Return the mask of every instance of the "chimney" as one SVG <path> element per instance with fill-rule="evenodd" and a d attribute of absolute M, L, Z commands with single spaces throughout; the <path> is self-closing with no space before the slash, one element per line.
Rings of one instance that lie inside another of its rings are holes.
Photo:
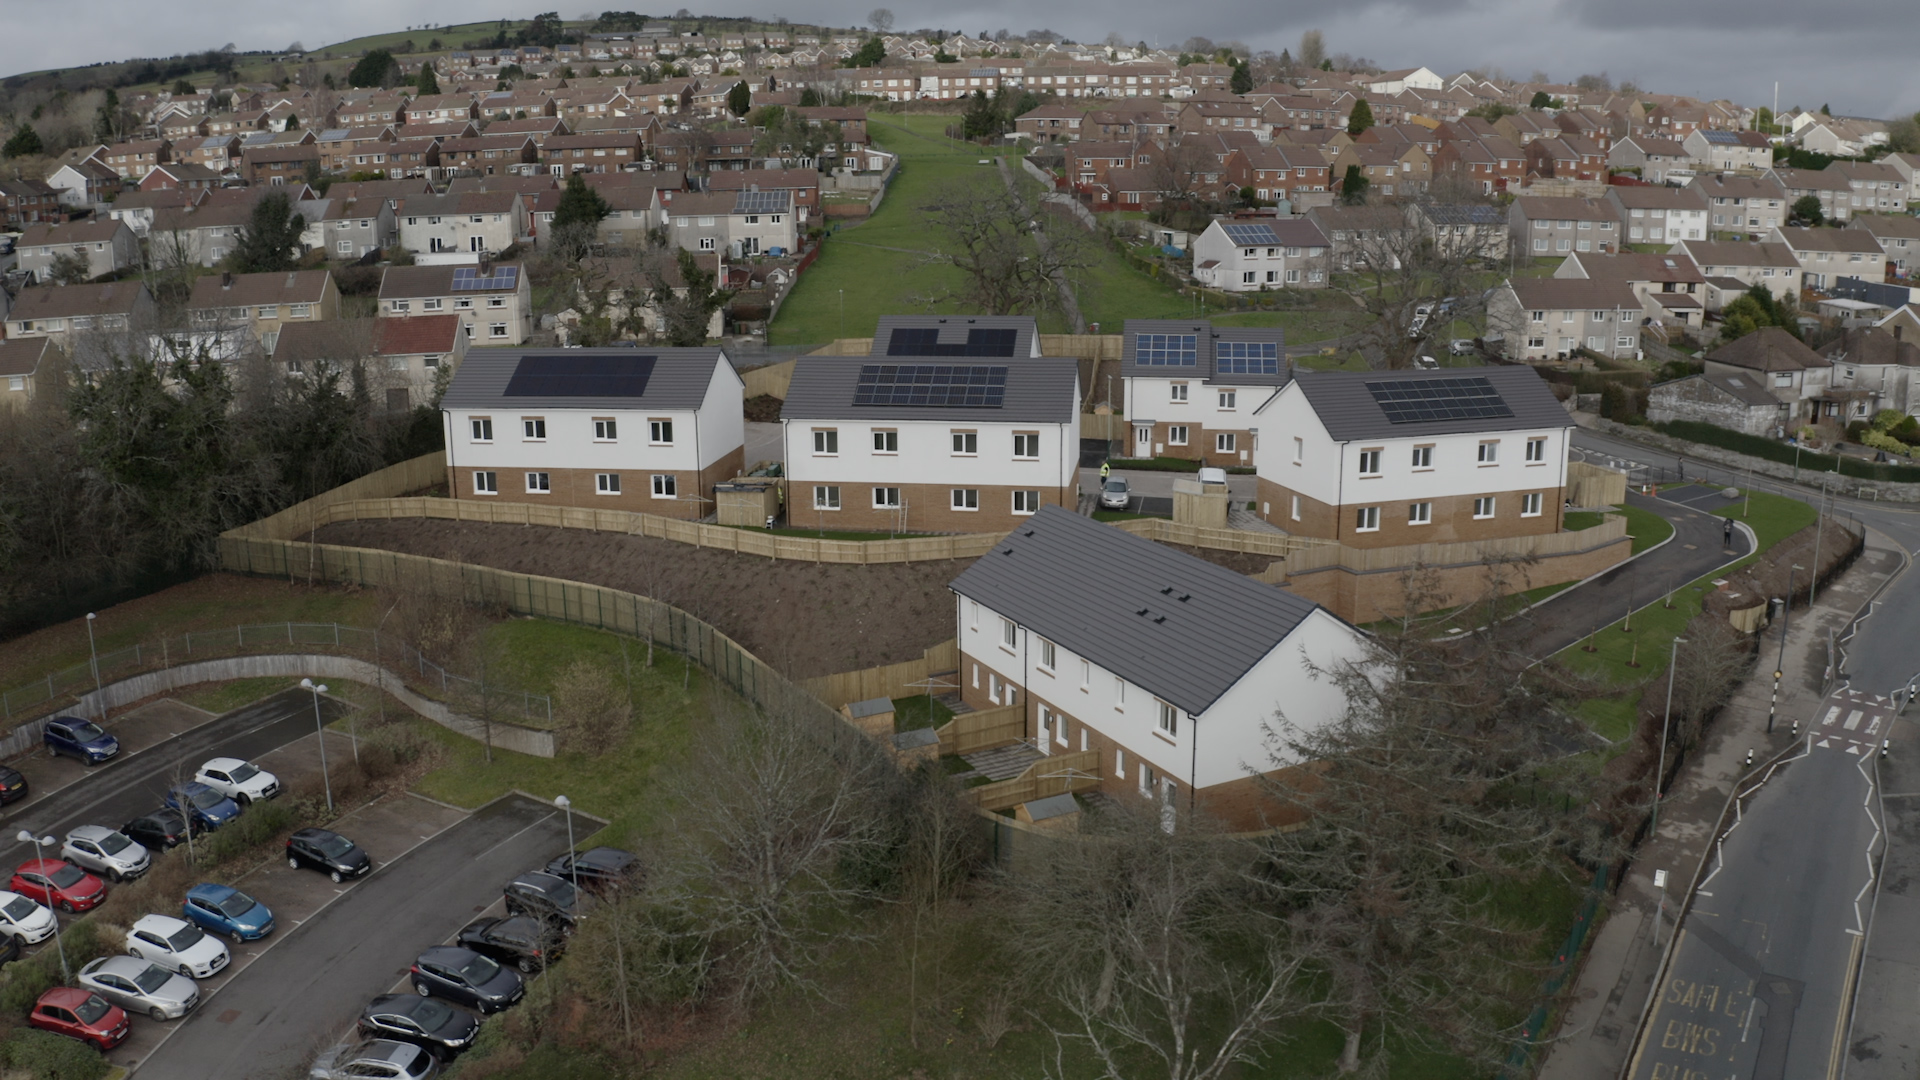
<path fill-rule="evenodd" d="M 485 277 L 490 275 L 490 260 L 483 254 L 478 263 L 477 272 L 477 276 Z"/>
<path fill-rule="evenodd" d="M 233 281 L 233 276 L 231 272 L 223 272 L 221 276 L 221 285 L 223 290 L 230 289 Z"/>

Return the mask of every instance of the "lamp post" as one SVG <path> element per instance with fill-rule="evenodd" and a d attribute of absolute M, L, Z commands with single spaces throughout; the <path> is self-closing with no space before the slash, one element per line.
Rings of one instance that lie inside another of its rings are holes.
<path fill-rule="evenodd" d="M 577 893 L 579 889 L 577 865 L 578 854 L 575 850 L 574 832 L 571 817 L 571 803 L 567 796 L 559 795 L 554 800 L 554 804 L 565 812 L 569 839 L 569 866 L 573 885 Z"/>
<path fill-rule="evenodd" d="M 25 843 L 31 843 L 36 847 L 36 858 L 44 858 L 43 846 L 57 843 L 53 836 L 40 837 L 27 830 L 23 829 L 17 833 L 16 839 Z M 72 980 L 56 915 L 55 918 L 56 926 L 54 935 L 62 969 L 63 983 L 70 983 Z"/>
<path fill-rule="evenodd" d="M 334 803 L 331 793 L 330 780 L 324 744 L 324 732 L 318 698 L 329 689 L 325 684 L 315 684 L 310 678 L 303 678 L 300 683 L 301 688 L 307 688 L 312 692 L 316 722 L 316 736 L 320 745 L 320 756 L 323 769 L 323 782 L 325 787 L 329 816 L 334 812 Z"/>
<path fill-rule="evenodd" d="M 1671 706 L 1677 663 L 1677 645 L 1686 642 L 1685 638 L 1675 637 L 1672 641 L 1670 652 L 1669 679 L 1659 752 L 1659 764 L 1653 786 L 1653 806 L 1649 840 L 1657 834 L 1661 788 L 1664 777 L 1664 764 L 1671 720 Z"/>
<path fill-rule="evenodd" d="M 1797 564 L 1791 564 L 1789 575 L 1789 585 L 1786 595 L 1783 616 L 1783 627 L 1776 662 L 1767 728 L 1768 733 L 1773 732 L 1780 682 L 1783 676 L 1784 648 L 1790 627 L 1794 572 L 1803 569 Z"/>
<path fill-rule="evenodd" d="M 96 619 L 96 613 L 90 612 L 85 615 L 89 638 L 90 660 L 90 670 L 96 682 L 96 717 L 104 722 L 105 715 L 102 685 L 98 664 L 94 630 L 94 623 Z"/>

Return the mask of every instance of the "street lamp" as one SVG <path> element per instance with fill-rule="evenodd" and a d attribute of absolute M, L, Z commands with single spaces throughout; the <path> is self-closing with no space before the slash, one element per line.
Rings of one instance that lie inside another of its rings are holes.
<path fill-rule="evenodd" d="M 1788 589 L 1786 593 L 1783 617 L 1783 626 L 1776 663 L 1767 727 L 1768 734 L 1773 731 L 1780 682 L 1783 676 L 1784 652 L 1787 637 L 1790 627 L 1794 572 L 1805 568 L 1793 563 L 1790 567 Z"/>
<path fill-rule="evenodd" d="M 558 795 L 554 801 L 555 805 L 563 810 L 566 814 L 569 842 L 569 865 L 573 884 L 577 893 L 579 889 L 578 876 L 578 854 L 575 850 L 574 832 L 571 817 L 571 803 L 566 795 Z"/>
<path fill-rule="evenodd" d="M 315 684 L 310 678 L 303 678 L 300 683 L 301 688 L 307 688 L 312 692 L 316 722 L 316 735 L 320 745 L 320 754 L 329 815 L 334 812 L 334 805 L 331 793 L 330 781 L 324 744 L 324 734 L 318 697 L 329 689 L 325 684 Z"/>
<path fill-rule="evenodd" d="M 21 842 L 34 844 L 37 858 L 44 858 L 43 845 L 51 845 L 57 843 L 53 836 L 40 837 L 27 830 L 21 829 L 15 838 Z M 62 969 L 63 983 L 70 983 L 72 980 L 56 915 L 55 939 Z"/>
<path fill-rule="evenodd" d="M 103 693 L 101 679 L 97 659 L 97 650 L 95 642 L 94 625 L 96 613 L 90 612 L 85 615 L 89 638 L 90 658 L 90 669 L 96 683 L 96 717 L 104 722 L 105 717 Z"/>
<path fill-rule="evenodd" d="M 1659 752 L 1659 767 L 1654 779 L 1652 820 L 1649 832 L 1650 841 L 1657 835 L 1658 813 L 1662 793 L 1661 788 L 1664 777 L 1664 763 L 1671 717 L 1671 704 L 1677 664 L 1677 645 L 1686 642 L 1685 638 L 1675 637 L 1672 641 L 1670 652 L 1669 679 Z"/>

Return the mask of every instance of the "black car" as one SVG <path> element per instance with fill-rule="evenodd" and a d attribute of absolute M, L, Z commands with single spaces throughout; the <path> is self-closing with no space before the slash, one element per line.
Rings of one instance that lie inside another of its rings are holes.
<path fill-rule="evenodd" d="M 547 872 L 533 871 L 516 876 L 504 889 L 505 907 L 510 915 L 531 915 L 552 922 L 570 932 L 580 917 L 581 896 L 568 880 Z"/>
<path fill-rule="evenodd" d="M 358 1023 L 359 1033 L 368 1038 L 381 1038 L 407 1042 L 432 1050 L 444 1060 L 469 1047 L 479 1031 L 481 1020 L 473 1014 L 428 997 L 401 993 L 378 996 L 363 1011 Z"/>
<path fill-rule="evenodd" d="M 504 964 L 511 964 L 524 973 L 531 973 L 556 960 L 564 950 L 564 936 L 551 924 L 527 914 L 503 918 L 482 918 L 467 925 L 458 935 L 458 944 Z"/>
<path fill-rule="evenodd" d="M 321 828 L 303 828 L 292 834 L 287 841 L 286 851 L 289 867 L 296 869 L 306 866 L 328 873 L 335 883 L 364 875 L 371 870 L 371 860 L 357 845 L 339 834 Z"/>
<path fill-rule="evenodd" d="M 190 822 L 180 811 L 164 806 L 146 815 L 122 826 L 119 831 L 152 852 L 167 850 L 187 842 L 189 828 L 194 836 L 205 833 L 205 826 L 197 821 Z"/>
<path fill-rule="evenodd" d="M 20 958 L 23 952 L 23 946 L 18 938 L 11 934 L 0 934 L 0 967 Z"/>
<path fill-rule="evenodd" d="M 470 949 L 453 946 L 439 946 L 422 953 L 411 966 L 410 977 L 415 990 L 421 997 L 436 996 L 469 1006 L 484 1014 L 500 1011 L 518 1002 L 524 994 L 524 983 L 519 974 Z"/>
<path fill-rule="evenodd" d="M 630 852 L 610 847 L 597 847 L 581 853 L 566 853 L 549 863 L 544 872 L 576 883 L 583 890 L 599 893 L 633 879 L 639 869 L 637 856 Z"/>
<path fill-rule="evenodd" d="M 0 805 L 9 804 L 26 798 L 29 793 L 28 783 L 23 774 L 9 767 L 0 766 Z"/>

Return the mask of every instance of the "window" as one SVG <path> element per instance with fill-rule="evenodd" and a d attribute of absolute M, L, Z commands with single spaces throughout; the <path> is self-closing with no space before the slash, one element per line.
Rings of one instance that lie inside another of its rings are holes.
<path fill-rule="evenodd" d="M 813 429 L 813 450 L 816 455 L 838 455 L 838 436 L 837 429 Z"/>
<path fill-rule="evenodd" d="M 596 475 L 596 492 L 605 495 L 619 495 L 621 491 L 620 474 L 602 473 Z"/>
<path fill-rule="evenodd" d="M 1294 464 L 1302 464 L 1304 451 L 1304 440 L 1298 436 L 1293 439 L 1293 455 L 1292 460 Z"/>
<path fill-rule="evenodd" d="M 1359 532 L 1366 532 L 1377 531 L 1379 527 L 1379 510 L 1377 506 L 1356 508 L 1356 516 L 1355 529 Z"/>
<path fill-rule="evenodd" d="M 1533 323 L 1545 323 L 1545 312 L 1541 310 L 1530 311 L 1530 321 Z"/>
<path fill-rule="evenodd" d="M 423 310 L 430 311 L 436 311 L 441 310 L 443 301 L 439 298 L 431 298 L 423 300 L 422 306 Z"/>
<path fill-rule="evenodd" d="M 1531 438 L 1526 441 L 1525 452 L 1525 462 L 1532 464 L 1545 463 L 1547 438 Z"/>
<path fill-rule="evenodd" d="M 1633 338 L 1629 336 L 1621 336 L 1616 338 L 1616 347 L 1624 349 L 1633 347 Z"/>
<path fill-rule="evenodd" d="M 669 419 L 651 419 L 649 423 L 650 444 L 657 445 L 670 445 L 674 442 L 673 422 Z"/>
<path fill-rule="evenodd" d="M 1178 710 L 1169 703 L 1162 701 L 1156 701 L 1157 707 L 1157 727 L 1159 732 L 1170 738 L 1177 737 L 1178 721 Z"/>
<path fill-rule="evenodd" d="M 391 303 L 391 310 L 397 312 L 408 312 L 410 309 L 410 301 L 402 300 L 396 300 Z"/>
<path fill-rule="evenodd" d="M 1432 502 L 1425 501 L 1409 503 L 1408 524 L 1426 524 L 1431 523 L 1432 507 Z"/>
<path fill-rule="evenodd" d="M 473 442 L 490 443 L 493 439 L 493 429 L 490 417 L 475 417 L 470 419 L 471 438 Z"/>
<path fill-rule="evenodd" d="M 817 510 L 840 510 L 840 488 L 836 485 L 815 485 L 813 491 L 813 508 Z"/>
<path fill-rule="evenodd" d="M 493 323 L 489 325 L 489 338 L 506 338 L 508 334 L 507 324 L 503 323 Z"/>
<path fill-rule="evenodd" d="M 704 251 L 711 251 L 716 250 L 716 240 L 712 237 L 701 237 L 699 240 L 699 250 Z"/>
<path fill-rule="evenodd" d="M 1114 708 L 1118 711 L 1124 711 L 1126 685 L 1122 679 L 1116 676 L 1114 680 Z"/>
<path fill-rule="evenodd" d="M 1017 646 L 1017 627 L 1013 621 L 1004 618 L 1000 619 L 1001 627 L 1001 646 L 1011 651 Z"/>
<path fill-rule="evenodd" d="M 456 309 L 469 310 L 473 308 L 473 302 L 472 298 L 456 298 L 454 305 Z"/>
<path fill-rule="evenodd" d="M 353 246 L 351 240 L 342 240 L 337 242 L 336 246 L 339 253 L 344 254 L 351 254 Z"/>
<path fill-rule="evenodd" d="M 526 489 L 528 493 L 550 493 L 550 474 L 546 472 L 529 472 L 525 474 L 526 480 Z"/>
<path fill-rule="evenodd" d="M 1498 441 L 1484 441 L 1478 444 L 1478 455 L 1477 459 L 1480 464 L 1497 464 Z"/>
<path fill-rule="evenodd" d="M 1417 470 L 1432 468 L 1433 452 L 1433 446 L 1429 445 L 1413 446 L 1411 455 L 1412 467 Z"/>
<path fill-rule="evenodd" d="M 537 441 L 544 441 L 546 437 L 546 427 L 544 418 L 538 417 L 523 417 L 523 436 L 526 440 Z"/>
<path fill-rule="evenodd" d="M 1542 495 L 1538 493 L 1530 493 L 1522 496 L 1522 502 L 1521 517 L 1537 517 L 1542 515 Z"/>
<path fill-rule="evenodd" d="M 1358 463 L 1359 473 L 1364 476 L 1376 476 L 1381 474 L 1381 449 L 1366 449 L 1359 452 Z"/>
<path fill-rule="evenodd" d="M 1218 391 L 1218 407 L 1222 410 L 1232 410 L 1236 408 L 1237 396 L 1237 391 L 1231 389 Z"/>
<path fill-rule="evenodd" d="M 1291 496 L 1290 516 L 1292 521 L 1301 521 L 1301 497 L 1296 494 Z"/>
<path fill-rule="evenodd" d="M 1242 273 L 1242 284 L 1256 284 L 1256 271 L 1246 271 Z"/>
<path fill-rule="evenodd" d="M 873 430 L 872 435 L 873 451 L 877 453 L 894 454 L 898 453 L 898 432 L 894 430 Z"/>
<path fill-rule="evenodd" d="M 1170 445 L 1183 446 L 1187 445 L 1189 441 L 1189 429 L 1187 425 L 1170 425 L 1167 429 L 1168 435 L 1168 441 Z"/>
<path fill-rule="evenodd" d="M 975 455 L 978 451 L 978 433 L 973 431 L 953 431 L 952 436 L 952 452 L 957 455 Z"/>
<path fill-rule="evenodd" d="M 1015 490 L 1012 494 L 1013 513 L 1017 515 L 1028 515 L 1036 513 L 1040 503 L 1040 492 L 1036 490 Z"/>
<path fill-rule="evenodd" d="M 900 489 L 896 487 L 874 487 L 873 492 L 873 507 L 877 509 L 898 509 L 901 505 Z"/>
<path fill-rule="evenodd" d="M 1776 387 L 1791 387 L 1793 384 L 1793 379 L 1791 373 L 1775 373 L 1773 382 Z"/>
<path fill-rule="evenodd" d="M 1187 403 L 1188 399 L 1188 383 L 1171 383 L 1169 389 L 1170 401 L 1174 403 Z"/>
<path fill-rule="evenodd" d="M 1495 497 L 1487 496 L 1485 497 L 1476 497 L 1474 501 L 1473 517 L 1477 519 L 1493 518 L 1495 511 Z"/>
<path fill-rule="evenodd" d="M 617 421 L 612 418 L 594 418 L 593 422 L 594 430 L 594 437 L 596 441 L 617 441 Z"/>
<path fill-rule="evenodd" d="M 1039 458 L 1039 434 L 1035 432 L 1016 432 L 1013 436 L 1013 454 L 1015 458 L 1034 459 Z"/>
<path fill-rule="evenodd" d="M 1234 453 L 1236 448 L 1237 436 L 1233 433 L 1217 433 L 1216 438 L 1216 453 Z"/>
<path fill-rule="evenodd" d="M 477 471 L 473 472 L 474 489 L 476 494 L 497 494 L 498 490 L 497 483 L 497 473 L 493 471 Z"/>
<path fill-rule="evenodd" d="M 1042 668 L 1050 671 L 1056 668 L 1057 650 L 1054 643 L 1041 638 L 1039 665 Z"/>
<path fill-rule="evenodd" d="M 954 510 L 973 511 L 979 510 L 979 489 L 951 489 L 951 505 Z"/>

